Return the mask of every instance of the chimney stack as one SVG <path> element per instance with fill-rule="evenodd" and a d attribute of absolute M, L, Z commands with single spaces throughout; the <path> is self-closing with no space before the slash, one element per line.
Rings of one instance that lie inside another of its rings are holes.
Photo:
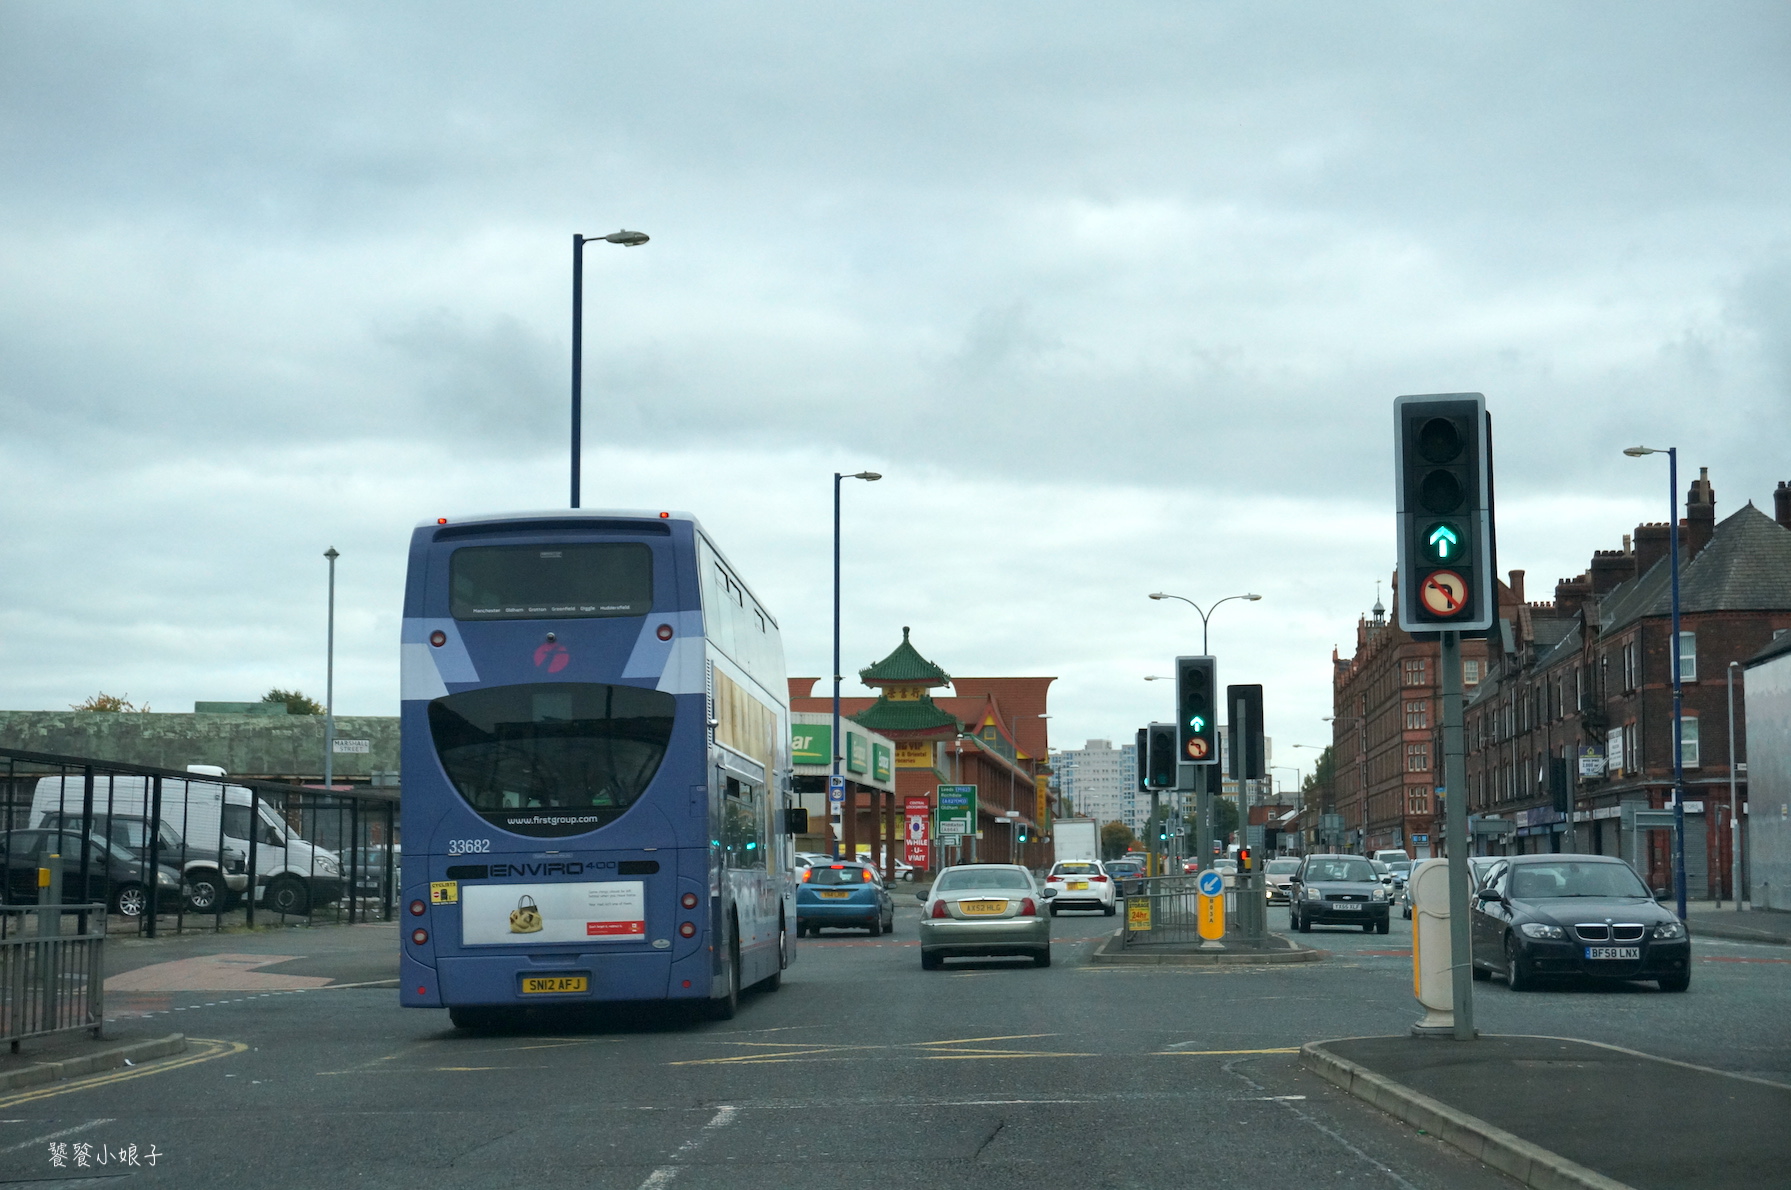
<path fill-rule="evenodd" d="M 1524 585 L 1525 569 L 1514 569 L 1509 571 L 1509 587 L 1517 604 L 1522 605 L 1525 601 L 1525 589 Z"/>
<path fill-rule="evenodd" d="M 1634 535 L 1634 574 L 1643 575 L 1668 554 L 1670 527 L 1665 523 L 1650 523 L 1637 526 Z"/>
<path fill-rule="evenodd" d="M 1778 524 L 1791 530 L 1791 488 L 1786 481 L 1779 481 L 1774 493 L 1774 518 Z"/>
<path fill-rule="evenodd" d="M 1638 572 L 1636 555 L 1628 552 L 1599 550 L 1594 552 L 1586 575 L 1590 595 L 1602 596 L 1624 581 L 1634 577 Z"/>
<path fill-rule="evenodd" d="M 1586 600 L 1593 590 L 1589 575 L 1583 574 L 1573 579 L 1561 579 L 1556 583 L 1554 602 L 1557 616 L 1564 619 L 1573 617 L 1581 611 Z"/>
<path fill-rule="evenodd" d="M 1684 543 L 1687 559 L 1695 558 L 1713 535 L 1715 524 L 1715 504 L 1713 488 L 1708 479 L 1708 468 L 1701 467 L 1699 477 L 1691 483 L 1686 502 L 1686 516 L 1683 522 Z"/>

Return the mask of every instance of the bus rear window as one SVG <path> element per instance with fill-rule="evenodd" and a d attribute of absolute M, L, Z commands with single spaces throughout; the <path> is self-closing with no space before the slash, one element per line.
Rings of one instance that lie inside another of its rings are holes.
<path fill-rule="evenodd" d="M 518 834 L 549 837 L 589 832 L 618 817 L 644 792 L 662 762 L 672 731 L 676 698 L 671 694 L 636 687 L 604 684 L 538 683 L 464 691 L 432 700 L 428 713 L 431 736 L 444 770 L 462 797 L 490 823 Z"/>
<path fill-rule="evenodd" d="M 450 558 L 451 614 L 458 620 L 544 619 L 610 617 L 644 615 L 651 610 L 653 595 L 652 550 L 643 543 L 583 544 L 461 547 Z"/>

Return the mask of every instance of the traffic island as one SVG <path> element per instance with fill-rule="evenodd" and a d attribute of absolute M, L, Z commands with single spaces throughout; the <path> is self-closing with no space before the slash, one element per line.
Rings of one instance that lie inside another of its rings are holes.
<path fill-rule="evenodd" d="M 1129 948 L 1123 946 L 1124 929 L 1120 929 L 1090 955 L 1092 962 L 1116 965 L 1182 965 L 1205 966 L 1234 965 L 1273 965 L 1319 961 L 1327 956 L 1327 952 L 1304 946 L 1280 935 L 1268 935 L 1260 945 L 1230 938 L 1218 943 L 1185 942 L 1137 944 Z"/>
<path fill-rule="evenodd" d="M 1705 1068 L 1600 1043 L 1572 1039 L 1521 1036 L 1484 1036 L 1472 1042 L 1392 1036 L 1313 1042 L 1302 1047 L 1302 1064 L 1349 1093 L 1460 1149 L 1529 1187 L 1576 1187 L 1591 1190 L 1753 1190 L 1780 1182 L 1791 1163 L 1791 1136 L 1782 1125 L 1791 1117 L 1791 1086 Z"/>
<path fill-rule="evenodd" d="M 0 1091 L 8 1091 L 85 1075 L 181 1053 L 187 1048 L 184 1034 L 175 1033 L 163 1037 L 120 1044 L 66 1044 L 54 1048 L 26 1065 L 0 1070 Z"/>

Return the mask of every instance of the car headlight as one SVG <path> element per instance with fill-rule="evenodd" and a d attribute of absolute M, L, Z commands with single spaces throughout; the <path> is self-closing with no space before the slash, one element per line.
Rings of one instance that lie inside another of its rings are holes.
<path fill-rule="evenodd" d="M 158 886 L 166 888 L 175 888 L 179 887 L 179 882 L 166 871 L 158 871 L 157 876 L 157 882 Z"/>
<path fill-rule="evenodd" d="M 1683 923 L 1675 920 L 1660 923 L 1653 928 L 1651 936 L 1656 940 L 1671 940 L 1685 937 L 1687 933 Z"/>
<path fill-rule="evenodd" d="M 1564 940 L 1566 936 L 1565 931 L 1559 926 L 1544 923 L 1528 922 L 1522 924 L 1519 928 L 1525 936 L 1536 939 L 1557 940 Z"/>
<path fill-rule="evenodd" d="M 320 857 L 317 862 L 317 871 L 321 874 L 331 876 L 338 876 L 340 871 L 338 863 L 333 860 Z"/>
<path fill-rule="evenodd" d="M 1384 901 L 1388 899 L 1389 893 L 1387 889 L 1383 887 L 1376 887 L 1372 893 L 1373 899 L 1377 901 Z"/>
<path fill-rule="evenodd" d="M 1307 887 L 1304 891 L 1304 898 L 1310 900 L 1322 900 L 1322 893 L 1316 887 Z"/>

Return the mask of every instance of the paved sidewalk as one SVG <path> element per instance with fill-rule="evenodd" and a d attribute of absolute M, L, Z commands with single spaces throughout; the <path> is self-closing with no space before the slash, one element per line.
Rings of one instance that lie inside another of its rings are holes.
<path fill-rule="evenodd" d="M 1783 1183 L 1791 1163 L 1791 1087 L 1721 1072 L 1596 1043 L 1549 1037 L 1485 1036 L 1471 1043 L 1397 1036 L 1318 1042 L 1305 1047 L 1305 1061 L 1327 1079 L 1472 1153 L 1530 1186 L 1632 1187 L 1636 1190 L 1754 1190 Z"/>
<path fill-rule="evenodd" d="M 1732 908 L 1718 909 L 1707 903 L 1688 905 L 1687 922 L 1693 936 L 1711 937 L 1777 945 L 1791 945 L 1791 913 L 1779 910 L 1758 909 L 1738 912 Z"/>

